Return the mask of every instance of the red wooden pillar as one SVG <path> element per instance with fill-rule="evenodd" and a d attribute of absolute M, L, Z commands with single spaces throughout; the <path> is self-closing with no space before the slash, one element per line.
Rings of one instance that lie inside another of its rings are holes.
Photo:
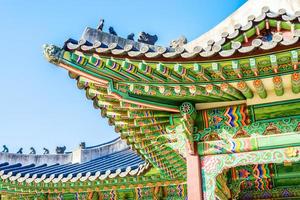
<path fill-rule="evenodd" d="M 203 200 L 202 185 L 201 166 L 201 162 L 200 157 L 197 151 L 197 146 L 195 142 L 194 143 L 193 135 L 195 131 L 195 122 L 197 115 L 195 108 L 195 107 L 192 103 L 188 102 L 184 102 L 180 107 L 180 111 L 183 117 L 183 126 L 185 131 L 184 132 L 187 139 L 186 143 L 187 147 L 187 159 L 186 157 L 187 163 L 187 184 L 188 200 Z"/>
<path fill-rule="evenodd" d="M 186 156 L 187 164 L 187 184 L 188 200 L 203 200 L 202 183 L 201 166 L 201 162 L 199 154 L 198 155 L 197 151 L 193 154 L 187 153 L 187 158 Z"/>

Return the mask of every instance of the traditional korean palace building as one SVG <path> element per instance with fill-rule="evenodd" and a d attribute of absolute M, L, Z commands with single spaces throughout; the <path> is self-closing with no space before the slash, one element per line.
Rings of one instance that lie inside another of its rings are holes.
<path fill-rule="evenodd" d="M 107 144 L 95 147 L 79 149 L 70 153 L 59 155 L 17 155 L 3 152 L 0 167 L 0 190 L 2 199 L 96 199 L 107 200 L 130 199 L 160 199 L 219 200 L 239 199 L 243 200 L 258 199 L 300 199 L 300 65 L 299 61 L 300 49 L 300 0 L 249 0 L 243 6 L 217 26 L 197 39 L 186 44 L 174 41 L 174 45 L 167 47 L 152 45 L 142 40 L 136 41 L 119 37 L 112 32 L 106 33 L 102 29 L 86 28 L 80 40 L 69 39 L 60 47 L 52 45 L 44 45 L 44 54 L 48 61 L 68 71 L 70 77 L 76 81 L 78 88 L 86 91 L 86 96 L 115 129 L 121 138 Z"/>

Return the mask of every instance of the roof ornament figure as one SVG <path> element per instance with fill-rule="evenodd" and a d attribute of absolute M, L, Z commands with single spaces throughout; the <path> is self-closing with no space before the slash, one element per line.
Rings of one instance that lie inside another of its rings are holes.
<path fill-rule="evenodd" d="M 154 45 L 157 41 L 158 39 L 157 35 L 151 35 L 147 33 L 143 32 L 140 32 L 138 38 L 138 42 L 145 43 L 150 45 Z"/>
<path fill-rule="evenodd" d="M 3 149 L 2 152 L 4 153 L 8 153 L 9 151 L 9 150 L 6 145 L 3 145 Z"/>
<path fill-rule="evenodd" d="M 47 44 L 43 45 L 43 53 L 46 59 L 50 62 L 54 64 L 57 64 L 58 63 L 60 54 L 62 50 L 54 45 L 50 45 Z"/>
<path fill-rule="evenodd" d="M 182 35 L 181 37 L 180 35 L 180 37 L 176 39 L 171 41 L 170 43 L 170 47 L 175 49 L 176 48 L 181 47 L 186 44 L 187 44 L 187 39 L 186 37 Z"/>
<path fill-rule="evenodd" d="M 113 27 L 109 27 L 109 33 L 113 35 L 117 36 L 117 34 L 114 29 Z"/>
<path fill-rule="evenodd" d="M 46 155 L 50 153 L 48 149 L 44 147 L 44 149 L 43 147 L 44 153 L 42 154 Z"/>
<path fill-rule="evenodd" d="M 85 142 L 81 142 L 79 145 L 80 149 L 85 149 L 86 147 L 86 143 Z"/>
<path fill-rule="evenodd" d="M 134 38 L 135 34 L 134 33 L 130 33 L 127 37 L 128 40 L 133 40 L 134 42 Z"/>
<path fill-rule="evenodd" d="M 36 154 L 36 150 L 32 147 L 30 147 L 30 153 L 29 154 L 35 155 Z"/>
<path fill-rule="evenodd" d="M 64 154 L 65 150 L 66 150 L 66 146 L 62 146 L 64 147 L 56 147 L 56 154 Z"/>
<path fill-rule="evenodd" d="M 100 19 L 99 24 L 97 27 L 97 31 L 98 30 L 102 31 L 104 26 L 104 19 Z"/>
<path fill-rule="evenodd" d="M 17 152 L 17 154 L 23 154 L 23 148 L 20 148 Z"/>

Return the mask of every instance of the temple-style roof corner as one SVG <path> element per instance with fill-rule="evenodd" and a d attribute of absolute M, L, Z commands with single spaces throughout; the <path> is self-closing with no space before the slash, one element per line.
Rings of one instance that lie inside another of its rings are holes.
<path fill-rule="evenodd" d="M 206 34 L 187 44 L 183 36 L 180 40 L 180 46 L 175 43 L 170 47 L 154 46 L 157 36 L 153 36 L 153 41 L 142 40 L 134 41 L 132 33 L 127 39 L 120 37 L 111 27 L 108 33 L 102 31 L 104 19 L 96 29 L 87 27 L 79 40 L 68 39 L 61 49 L 51 45 L 44 46 L 44 55 L 51 62 L 67 70 L 71 79 L 75 79 L 78 88 L 85 90 L 87 99 L 91 100 L 95 109 L 99 109 L 102 117 L 106 117 L 109 122 L 132 149 L 123 149 L 117 152 L 86 159 L 89 148 L 72 153 L 81 156 L 73 157 L 70 166 L 59 164 L 59 171 L 53 174 L 45 169 L 45 174 L 23 173 L 15 170 L 29 170 L 37 167 L 29 166 L 12 166 L 4 163 L 2 167 L 11 166 L 1 171 L 3 180 L 23 177 L 29 181 L 36 178 L 54 182 L 64 180 L 96 180 L 96 189 L 109 191 L 114 200 L 113 186 L 121 193 L 128 189 L 135 189 L 129 192 L 139 199 L 149 191 L 152 195 L 150 199 L 165 199 L 176 193 L 182 200 L 187 195 L 190 200 L 231 199 L 266 199 L 286 197 L 300 197 L 299 193 L 300 129 L 300 48 L 300 11 L 300 1 L 282 0 L 249 0 L 232 15 Z M 99 178 L 106 187 L 97 188 Z M 142 175 L 121 179 L 128 174 L 140 175 L 140 171 Z M 109 182 L 111 178 L 118 177 L 115 183 Z M 98 171 L 94 171 L 94 166 L 100 167 Z M 126 184 L 120 186 L 119 181 Z M 190 191 L 186 195 L 181 192 Z M 142 186 L 145 193 L 141 193 Z"/>

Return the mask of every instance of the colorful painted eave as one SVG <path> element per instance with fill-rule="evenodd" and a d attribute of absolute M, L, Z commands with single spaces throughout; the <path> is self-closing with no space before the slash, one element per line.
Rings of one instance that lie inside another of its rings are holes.
<path fill-rule="evenodd" d="M 127 60 L 117 60 L 113 58 L 102 57 L 96 54 L 90 55 L 78 51 L 72 52 L 63 50 L 56 47 L 47 45 L 45 49 L 45 55 L 52 62 L 66 69 L 72 73 L 71 77 L 76 78 L 80 76 L 87 81 L 96 84 L 104 90 L 107 89 L 109 95 L 124 102 L 136 104 L 155 110 L 162 110 L 172 112 L 179 112 L 178 106 L 186 100 L 185 96 L 189 96 L 188 100 L 197 103 L 205 103 L 221 101 L 234 101 L 250 99 L 256 96 L 262 99 L 266 99 L 268 91 L 275 93 L 274 97 L 284 95 L 284 85 L 292 93 L 299 94 L 299 55 L 299 49 L 295 50 L 241 60 L 233 60 L 229 62 L 221 63 L 206 63 L 208 67 L 203 67 L 203 64 L 195 63 L 174 63 L 170 64 L 156 63 L 156 68 L 142 62 L 133 64 Z M 50 55 L 54 50 L 57 55 Z M 291 96 L 291 98 L 298 98 L 298 96 Z"/>
<path fill-rule="evenodd" d="M 212 42 L 210 50 L 200 51 L 192 56 L 178 57 L 176 50 L 145 44 L 124 39 L 95 29 L 87 28 L 79 42 L 68 40 L 62 49 L 52 45 L 45 45 L 44 52 L 45 57 L 52 63 L 68 70 L 70 77 L 77 80 L 77 86 L 81 89 L 85 89 L 87 98 L 93 100 L 95 108 L 101 109 L 101 116 L 109 118 L 109 124 L 115 126 L 115 130 L 140 154 L 144 156 L 152 165 L 158 168 L 171 177 L 185 177 L 186 161 L 178 145 L 178 141 L 167 128 L 172 125 L 173 120 L 182 118 L 178 108 L 184 101 L 189 101 L 195 104 L 200 104 L 219 102 L 242 102 L 248 104 L 256 104 L 262 101 L 268 102 L 272 100 L 292 99 L 299 98 L 300 93 L 299 58 L 299 36 L 300 26 L 297 15 L 289 16 L 285 12 L 275 13 L 264 7 L 261 16 L 249 18 L 249 23 L 247 27 L 236 27 L 235 34 L 225 35 L 218 48 L 217 43 Z M 266 42 L 257 38 L 263 30 L 276 30 L 271 40 Z M 281 32 L 288 33 L 282 37 Z"/>
<path fill-rule="evenodd" d="M 170 186 L 174 186 L 182 184 L 186 184 L 186 179 L 173 179 L 158 175 L 153 175 L 151 176 L 138 176 L 118 178 L 114 178 L 103 180 L 98 179 L 91 181 L 88 179 L 84 181 L 68 182 L 64 182 L 52 183 L 54 182 L 46 183 L 34 183 L 36 182 L 28 183 L 24 182 L 24 183 L 4 181 L 0 181 L 0 194 L 16 194 L 24 196 L 34 194 L 46 193 L 51 194 L 60 194 L 81 193 L 98 192 L 102 191 L 102 192 L 122 190 L 134 190 L 139 187 L 140 189 L 158 186 L 162 186 L 166 187 Z"/>

